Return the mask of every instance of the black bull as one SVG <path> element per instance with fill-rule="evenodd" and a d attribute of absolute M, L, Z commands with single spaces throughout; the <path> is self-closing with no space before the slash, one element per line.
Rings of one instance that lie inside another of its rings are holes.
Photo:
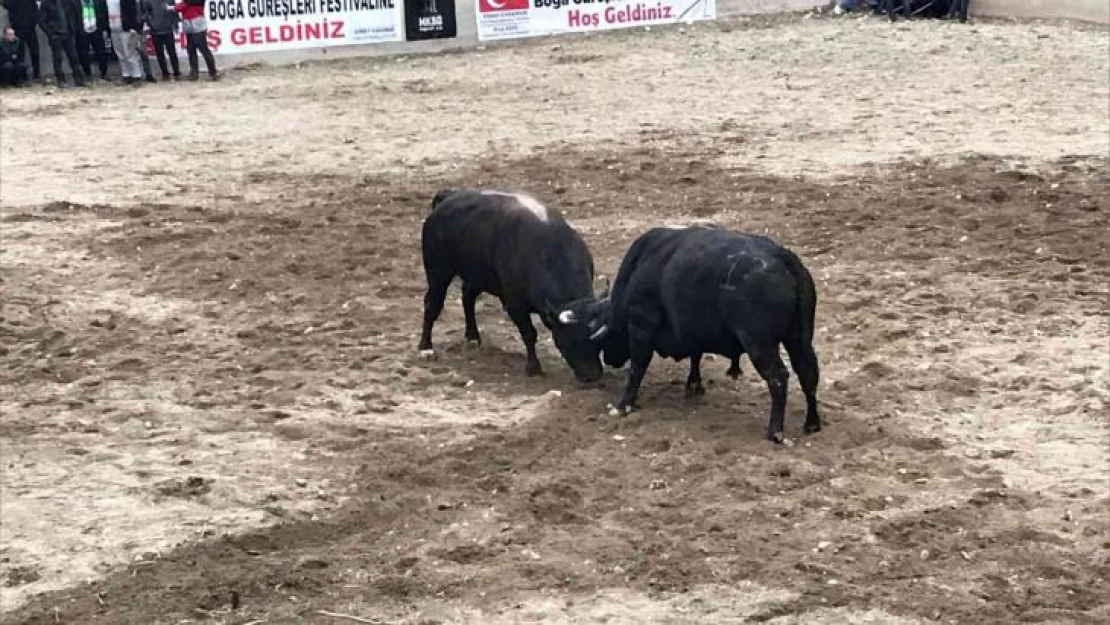
<path fill-rule="evenodd" d="M 557 212 L 524 195 L 488 190 L 440 190 L 432 201 L 432 212 L 424 222 L 422 232 L 422 253 L 428 288 L 425 298 L 423 328 L 419 348 L 424 356 L 433 357 L 432 330 L 444 304 L 449 285 L 456 276 L 462 279 L 462 305 L 465 317 L 465 337 L 469 342 L 480 343 L 475 307 L 479 294 L 488 293 L 498 297 L 520 333 L 527 351 L 526 375 L 543 374 L 535 349 L 537 333 L 530 316 L 536 313 L 551 331 L 557 348 L 580 382 L 596 382 L 602 375 L 598 341 L 602 334 L 588 324 L 567 323 L 569 306 L 586 306 L 597 302 L 592 290 L 594 261 L 583 239 Z"/>
<path fill-rule="evenodd" d="M 602 345 L 605 363 L 617 368 L 632 360 L 626 385 L 617 407 L 627 412 L 634 406 L 641 383 L 654 353 L 677 360 L 691 358 L 687 394 L 704 394 L 699 365 L 703 353 L 721 354 L 733 360 L 732 374 L 738 356 L 746 352 L 761 377 L 766 381 L 772 401 L 767 437 L 778 443 L 783 442 L 788 373 L 779 353 L 779 344 L 784 345 L 808 403 L 804 431 L 811 434 L 821 429 L 816 396 L 820 370 L 812 344 L 817 293 L 811 276 L 796 255 L 765 237 L 733 233 L 716 227 L 654 228 L 637 239 L 626 254 L 608 297 L 596 302 L 583 301 L 572 308 L 571 320 L 606 329 Z"/>

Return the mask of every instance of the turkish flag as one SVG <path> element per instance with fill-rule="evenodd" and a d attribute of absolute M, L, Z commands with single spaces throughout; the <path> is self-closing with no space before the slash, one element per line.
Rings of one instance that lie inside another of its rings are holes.
<path fill-rule="evenodd" d="M 480 12 L 485 13 L 522 10 L 526 10 L 529 6 L 529 0 L 479 0 L 479 6 Z"/>

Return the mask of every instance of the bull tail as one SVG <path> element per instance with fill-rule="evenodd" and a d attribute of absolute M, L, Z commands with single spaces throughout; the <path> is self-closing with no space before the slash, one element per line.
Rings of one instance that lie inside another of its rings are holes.
<path fill-rule="evenodd" d="M 814 335 L 815 315 L 817 299 L 814 281 L 810 273 L 795 254 L 786 248 L 782 248 L 779 255 L 795 279 L 796 287 L 795 313 L 793 326 L 802 344 L 811 345 Z"/>

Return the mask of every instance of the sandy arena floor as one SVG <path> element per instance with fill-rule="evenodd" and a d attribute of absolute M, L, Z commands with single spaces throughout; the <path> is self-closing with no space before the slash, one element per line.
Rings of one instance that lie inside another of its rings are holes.
<path fill-rule="evenodd" d="M 3 94 L 0 145 L 0 440 L 3 470 L 0 588 L 3 623 L 350 623 L 320 611 L 353 615 L 374 623 L 1059 623 L 1110 622 L 1110 513 L 1108 152 L 1110 49 L 1106 29 L 1047 24 L 888 22 L 797 15 L 530 43 L 476 53 L 232 71 L 222 83 Z M 685 366 L 656 360 L 645 384 L 642 410 L 623 420 L 604 415 L 625 373 L 610 372 L 602 389 L 580 391 L 550 345 L 543 345 L 546 378 L 525 379 L 520 339 L 493 300 L 479 305 L 485 347 L 465 350 L 456 295 L 437 327 L 440 361 L 422 363 L 415 350 L 423 288 L 418 228 L 438 187 L 507 184 L 533 193 L 561 210 L 584 233 L 603 273 L 612 274 L 629 242 L 650 225 L 700 219 L 773 236 L 798 252 L 819 281 L 818 338 L 826 431 L 800 437 L 804 401 L 791 382 L 787 449 L 761 440 L 769 399 L 747 360 L 740 381 L 727 380 L 723 360 L 707 363 L 710 393 L 694 403 L 681 398 Z"/>

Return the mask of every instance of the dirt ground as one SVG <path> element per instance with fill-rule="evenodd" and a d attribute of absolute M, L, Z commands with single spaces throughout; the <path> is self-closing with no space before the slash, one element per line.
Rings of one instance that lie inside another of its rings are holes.
<path fill-rule="evenodd" d="M 229 72 L 225 83 L 3 94 L 0 122 L 0 312 L 1 621 L 5 623 L 353 623 L 469 623 L 1104 623 L 1110 620 L 1110 375 L 1108 187 L 1110 45 L 1105 29 L 1058 24 L 887 22 L 798 15 L 534 42 L 475 53 Z M 721 358 L 707 364 L 708 396 L 683 400 L 684 365 L 656 360 L 645 383 L 642 410 L 619 420 L 606 414 L 625 372 L 609 372 L 601 389 L 580 390 L 545 337 L 543 378 L 525 378 L 521 341 L 493 300 L 479 303 L 484 347 L 465 349 L 457 287 L 437 328 L 438 362 L 422 362 L 415 351 L 424 285 L 417 233 L 435 190 L 456 184 L 526 189 L 564 212 L 591 245 L 601 272 L 612 275 L 630 241 L 650 225 L 702 220 L 773 236 L 799 253 L 818 281 L 818 333 L 825 431 L 803 438 L 801 390 L 791 382 L 787 448 L 762 441 L 770 399 L 748 362 L 735 383 Z"/>

